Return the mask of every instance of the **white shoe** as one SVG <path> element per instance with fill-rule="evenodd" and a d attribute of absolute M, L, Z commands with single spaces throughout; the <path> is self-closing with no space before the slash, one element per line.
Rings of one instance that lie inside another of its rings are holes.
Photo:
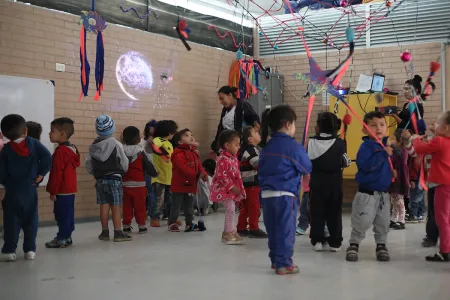
<path fill-rule="evenodd" d="M 330 247 L 330 251 L 333 252 L 340 252 L 341 251 L 341 247 L 333 248 L 335 247 Z"/>
<path fill-rule="evenodd" d="M 36 253 L 32 251 L 30 251 L 26 253 L 25 254 L 24 256 L 26 260 L 34 260 L 36 255 Z"/>
<path fill-rule="evenodd" d="M 323 250 L 323 244 L 319 242 L 317 243 L 313 246 L 313 250 L 319 252 Z"/>
<path fill-rule="evenodd" d="M 14 253 L 1 253 L 0 256 L 0 261 L 5 262 L 12 262 L 16 260 L 16 254 Z"/>

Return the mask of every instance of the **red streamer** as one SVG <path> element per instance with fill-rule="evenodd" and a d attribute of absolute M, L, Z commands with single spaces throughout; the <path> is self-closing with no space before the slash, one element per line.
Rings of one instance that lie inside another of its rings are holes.
<path fill-rule="evenodd" d="M 208 26 L 208 30 L 210 30 L 212 28 L 214 29 L 217 35 L 221 39 L 222 39 L 226 38 L 229 34 L 231 38 L 234 46 L 235 48 L 239 48 L 240 46 L 236 41 L 234 36 L 232 32 L 228 30 L 222 36 L 216 26 L 212 25 Z M 247 50 L 247 45 L 244 43 L 242 43 L 241 46 L 243 46 L 244 49 Z"/>

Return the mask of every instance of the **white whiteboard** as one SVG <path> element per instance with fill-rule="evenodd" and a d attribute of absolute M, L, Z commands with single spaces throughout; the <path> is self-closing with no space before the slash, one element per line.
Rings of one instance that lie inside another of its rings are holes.
<path fill-rule="evenodd" d="M 41 124 L 43 129 L 41 137 L 41 142 L 52 154 L 54 150 L 54 146 L 49 140 L 50 124 L 54 118 L 54 85 L 50 80 L 46 80 L 18 77 L 0 75 L 0 121 L 5 116 L 9 114 L 18 114 L 24 117 L 26 121 L 33 121 Z M 48 183 L 48 173 L 41 185 L 44 186 Z"/>

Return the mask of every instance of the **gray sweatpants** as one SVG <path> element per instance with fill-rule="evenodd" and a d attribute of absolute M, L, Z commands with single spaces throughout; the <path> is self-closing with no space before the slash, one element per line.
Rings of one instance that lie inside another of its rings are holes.
<path fill-rule="evenodd" d="M 177 193 L 173 192 L 171 197 L 172 202 L 171 207 L 169 219 L 169 225 L 177 221 L 179 215 L 180 209 L 183 209 L 185 217 L 185 221 L 186 225 L 192 225 L 193 219 L 193 215 L 194 211 L 193 204 L 194 199 L 192 194 L 184 193 Z"/>
<path fill-rule="evenodd" d="M 357 193 L 354 200 L 352 206 L 351 224 L 352 230 L 350 240 L 350 244 L 360 244 L 365 237 L 366 232 L 370 227 L 373 224 L 374 237 L 377 244 L 387 244 L 387 235 L 389 231 L 390 221 L 390 202 L 388 193 L 384 193 L 376 192 L 372 195 L 364 193 L 358 192 Z"/>

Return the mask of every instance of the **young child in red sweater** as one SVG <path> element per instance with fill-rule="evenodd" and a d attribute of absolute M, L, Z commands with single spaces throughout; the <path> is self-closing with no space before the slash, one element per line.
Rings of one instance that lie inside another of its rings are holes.
<path fill-rule="evenodd" d="M 156 177 L 158 174 L 151 161 L 150 154 L 148 154 L 140 143 L 140 133 L 139 129 L 133 126 L 128 126 L 123 130 L 122 138 L 124 146 L 123 149 L 129 161 L 129 165 L 128 169 L 124 174 L 122 179 L 123 187 L 123 218 L 122 223 L 124 232 L 129 233 L 132 231 L 131 222 L 134 216 L 138 225 L 138 229 L 140 234 L 146 233 L 148 230 L 145 225 L 146 221 L 147 198 L 147 191 L 145 177 L 145 173 L 152 177 Z"/>
<path fill-rule="evenodd" d="M 208 176 L 201 164 L 198 152 L 196 150 L 196 142 L 190 130 L 186 128 L 176 133 L 172 139 L 174 147 L 174 151 L 171 157 L 172 167 L 171 192 L 172 192 L 172 202 L 168 224 L 170 232 L 180 232 L 177 222 L 181 207 L 183 207 L 186 225 L 185 232 L 205 230 L 204 224 L 193 224 L 193 216 L 194 210 L 193 206 L 194 200 L 194 196 L 197 192 L 198 181 L 200 177 L 204 181 L 208 181 Z"/>
<path fill-rule="evenodd" d="M 56 237 L 51 241 L 44 244 L 48 248 L 63 248 L 72 245 L 72 233 L 75 229 L 74 222 L 74 208 L 75 194 L 77 191 L 77 183 L 76 168 L 80 166 L 80 155 L 77 148 L 69 142 L 70 137 L 74 134 L 74 121 L 68 118 L 58 118 L 51 122 L 50 142 L 59 144 L 54 152 L 52 160 L 52 166 L 49 179 L 47 186 L 47 190 L 50 194 L 50 198 L 54 203 L 54 214 L 59 230 Z"/>

